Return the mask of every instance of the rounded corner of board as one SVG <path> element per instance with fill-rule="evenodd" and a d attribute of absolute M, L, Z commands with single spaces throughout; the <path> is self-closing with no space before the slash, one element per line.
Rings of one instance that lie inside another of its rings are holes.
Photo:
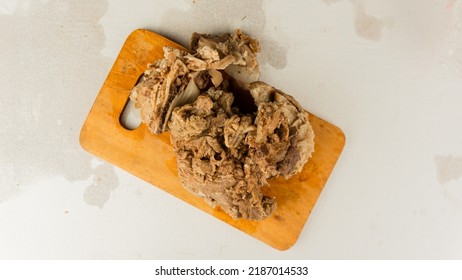
<path fill-rule="evenodd" d="M 341 141 L 343 147 L 346 143 L 346 135 L 344 131 L 340 128 L 337 125 L 336 127 L 338 130 L 338 134 Z"/>
<path fill-rule="evenodd" d="M 130 32 L 130 33 L 127 37 L 127 39 L 133 37 L 139 36 L 141 34 L 145 34 L 146 32 L 150 32 L 146 29 L 145 29 L 139 28 L 141 29 L 136 29 Z"/>

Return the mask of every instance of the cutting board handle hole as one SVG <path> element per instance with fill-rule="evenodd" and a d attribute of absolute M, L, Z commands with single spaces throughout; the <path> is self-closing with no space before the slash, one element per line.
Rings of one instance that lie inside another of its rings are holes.
<path fill-rule="evenodd" d="M 134 102 L 129 98 L 127 98 L 127 100 L 121 113 L 119 118 L 119 122 L 121 126 L 128 130 L 134 130 L 140 126 L 141 122 L 141 120 L 140 109 L 136 108 Z M 134 86 L 136 86 L 140 81 L 144 74 L 141 74 L 137 80 Z"/>

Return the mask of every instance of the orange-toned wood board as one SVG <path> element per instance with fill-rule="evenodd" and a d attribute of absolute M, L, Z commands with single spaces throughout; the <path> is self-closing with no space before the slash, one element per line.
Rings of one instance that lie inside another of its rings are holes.
<path fill-rule="evenodd" d="M 161 189 L 279 250 L 285 250 L 295 244 L 344 146 L 345 136 L 339 128 L 311 114 L 310 120 L 315 132 L 315 153 L 300 173 L 287 180 L 280 178 L 269 180 L 270 186 L 264 188 L 265 195 L 277 197 L 277 209 L 271 217 L 262 221 L 234 220 L 218 208 L 214 210 L 200 198 L 190 193 L 182 187 L 178 178 L 176 160 L 170 140 L 170 134 L 152 135 L 144 124 L 133 130 L 127 130 L 119 122 L 120 116 L 128 99 L 130 91 L 146 68 L 148 64 L 164 56 L 162 46 L 183 47 L 153 32 L 139 29 L 131 33 L 125 42 L 108 76 L 101 89 L 81 130 L 80 141 L 82 147 L 91 153 L 131 173 Z"/>

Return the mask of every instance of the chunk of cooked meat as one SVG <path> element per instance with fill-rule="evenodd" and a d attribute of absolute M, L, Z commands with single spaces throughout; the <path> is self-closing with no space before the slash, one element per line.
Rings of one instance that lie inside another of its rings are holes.
<path fill-rule="evenodd" d="M 198 57 L 210 64 L 220 65 L 218 69 L 223 69 L 232 64 L 246 67 L 251 70 L 258 69 L 258 63 L 256 55 L 260 50 L 260 46 L 258 41 L 252 38 L 240 30 L 237 30 L 230 34 L 224 34 L 220 36 L 213 36 L 206 34 L 193 33 L 190 45 L 192 50 L 197 53 Z"/>
<path fill-rule="evenodd" d="M 169 47 L 164 47 L 164 58 L 149 65 L 140 82 L 132 89 L 130 97 L 135 103 L 135 106 L 140 108 L 142 121 L 147 124 L 151 132 L 155 134 L 160 134 L 166 130 L 165 124 L 168 119 L 172 109 L 172 104 L 183 105 L 177 101 L 182 98 L 187 88 L 192 92 L 195 85 L 190 85 L 190 81 L 197 73 L 192 73 L 186 65 L 186 61 L 185 57 L 187 53 L 183 51 Z M 197 96 L 200 90 L 196 89 L 190 98 L 192 102 Z M 186 100 L 181 103 L 186 103 L 189 99 Z"/>
<path fill-rule="evenodd" d="M 255 122 L 257 129 L 253 134 L 249 143 L 251 150 L 250 155 L 260 164 L 270 177 L 281 175 L 288 178 L 301 171 L 303 166 L 311 155 L 314 150 L 314 132 L 309 122 L 309 118 L 308 114 L 293 97 L 262 82 L 256 82 L 247 86 L 258 108 L 258 110 Z"/>
<path fill-rule="evenodd" d="M 197 97 L 201 90 L 205 90 L 211 86 L 219 87 L 223 81 L 223 74 L 221 70 L 228 70 L 227 73 L 244 82 L 255 81 L 259 76 L 259 69 L 255 54 L 260 50 L 258 42 L 239 30 L 237 30 L 231 34 L 226 34 L 220 37 L 194 33 L 191 42 L 192 54 L 169 47 L 164 47 L 164 58 L 149 65 L 140 82 L 132 89 L 130 97 L 134 102 L 136 107 L 140 108 L 142 121 L 147 124 L 152 133 L 159 134 L 167 130 L 168 121 L 174 108 L 185 104 L 192 103 Z"/>
<path fill-rule="evenodd" d="M 200 95 L 194 103 L 175 108 L 170 121 L 171 140 L 178 158 L 179 177 L 184 187 L 197 195 L 204 197 L 212 207 L 218 205 L 232 217 L 259 220 L 270 216 L 276 207 L 276 199 L 262 195 L 261 187 L 267 184 L 267 178 L 283 175 L 287 178 L 299 172 L 313 151 L 314 143 L 314 134 L 308 119 L 308 115 L 293 98 L 262 82 L 256 82 L 247 86 L 259 109 L 254 114 L 243 114 L 231 106 L 234 97 L 232 93 L 213 88 Z"/>
<path fill-rule="evenodd" d="M 244 137 L 251 131 L 256 129 L 250 116 L 240 116 L 236 114 L 229 114 L 233 97 L 231 93 L 212 88 L 200 95 L 194 103 L 175 108 L 170 121 L 171 138 L 177 158 L 179 175 L 182 184 L 189 190 L 197 195 L 204 197 L 212 207 L 218 205 L 232 217 L 259 220 L 268 216 L 273 212 L 276 205 L 274 199 L 263 195 L 260 189 L 266 182 L 262 171 L 247 157 L 248 147 L 243 142 Z"/>
<path fill-rule="evenodd" d="M 287 178 L 299 172 L 313 152 L 314 144 L 314 135 L 307 113 L 294 98 L 262 82 L 258 82 L 259 69 L 256 54 L 259 50 L 258 42 L 239 30 L 233 33 L 220 36 L 213 36 L 193 33 L 191 47 L 193 54 L 170 48 L 164 48 L 164 58 L 150 65 L 140 83 L 132 90 L 131 97 L 140 108 L 143 120 L 149 127 L 151 132 L 158 134 L 170 129 L 173 147 L 177 157 L 179 176 L 182 185 L 191 192 L 203 198 L 213 207 L 218 206 L 233 218 L 259 220 L 269 217 L 276 208 L 276 199 L 263 194 L 261 188 L 266 185 L 269 178 L 281 175 Z"/>

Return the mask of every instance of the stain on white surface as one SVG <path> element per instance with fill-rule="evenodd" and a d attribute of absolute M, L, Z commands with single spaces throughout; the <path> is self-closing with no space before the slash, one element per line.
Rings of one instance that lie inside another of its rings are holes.
<path fill-rule="evenodd" d="M 436 172 L 437 178 L 440 184 L 446 184 L 452 181 L 458 180 L 462 175 L 462 157 L 454 156 L 450 155 L 446 156 L 440 155 L 436 155 L 434 159 L 436 166 Z"/>
<path fill-rule="evenodd" d="M 446 41 L 443 47 L 442 58 L 442 63 L 448 66 L 449 69 L 454 73 L 460 77 L 462 77 L 462 1 L 458 0 L 450 0 L 447 5 L 447 34 Z"/>
<path fill-rule="evenodd" d="M 97 206 L 101 209 L 109 199 L 113 191 L 117 188 L 118 184 L 118 178 L 114 170 L 111 165 L 106 164 L 102 164 L 95 168 L 93 178 L 93 183 L 85 189 L 83 196 L 86 203 L 90 205 Z"/>
<path fill-rule="evenodd" d="M 193 32 L 216 34 L 220 34 L 226 32 L 231 32 L 235 29 L 239 28 L 245 32 L 256 38 L 260 41 L 262 50 L 258 57 L 261 64 L 268 64 L 277 69 L 283 69 L 287 64 L 287 46 L 280 43 L 271 37 L 264 33 L 266 24 L 266 17 L 262 5 L 262 0 L 248 1 L 244 4 L 240 3 L 238 8 L 233 1 L 198 0 L 194 1 L 189 0 L 185 2 L 187 9 L 172 9 L 163 15 L 161 23 L 162 29 L 167 37 L 183 45 L 188 46 L 190 37 Z"/>
<path fill-rule="evenodd" d="M 354 24 L 356 34 L 360 37 L 367 40 L 378 42 L 382 37 L 382 31 L 384 27 L 384 22 L 383 20 L 372 15 L 367 14 L 365 5 L 363 1 L 357 0 L 350 0 L 353 6 L 355 11 Z"/>
<path fill-rule="evenodd" d="M 434 159 L 436 166 L 436 172 L 437 178 L 441 186 L 441 192 L 447 201 L 458 207 L 462 210 L 462 179 L 461 181 L 462 173 L 462 156 L 444 155 L 436 155 Z"/>
<path fill-rule="evenodd" d="M 91 167 L 91 156 L 82 149 L 79 144 L 80 129 L 87 114 L 107 73 L 111 61 L 99 54 L 105 42 L 104 32 L 99 20 L 107 10 L 107 1 L 31 1 L 19 0 L 15 5 L 3 6 L 2 11 L 8 8 L 8 13 L 0 12 L 0 55 L 1 59 L 0 80 L 2 87 L 2 102 L 0 102 L 0 157 L 0 203 L 23 191 L 24 187 L 41 179 L 62 176 L 71 181 L 86 180 L 94 176 L 102 179 L 97 185 L 106 190 L 117 187 L 117 179 L 112 166 L 105 164 L 96 168 Z M 91 193 L 95 184 L 89 187 Z"/>
<path fill-rule="evenodd" d="M 366 40 L 377 42 L 381 40 L 384 27 L 390 25 L 390 22 L 367 13 L 365 2 L 362 0 L 350 0 L 351 5 L 353 6 L 354 12 L 354 18 L 353 22 L 356 35 Z M 343 0 L 321 0 L 328 5 L 334 4 Z"/>

